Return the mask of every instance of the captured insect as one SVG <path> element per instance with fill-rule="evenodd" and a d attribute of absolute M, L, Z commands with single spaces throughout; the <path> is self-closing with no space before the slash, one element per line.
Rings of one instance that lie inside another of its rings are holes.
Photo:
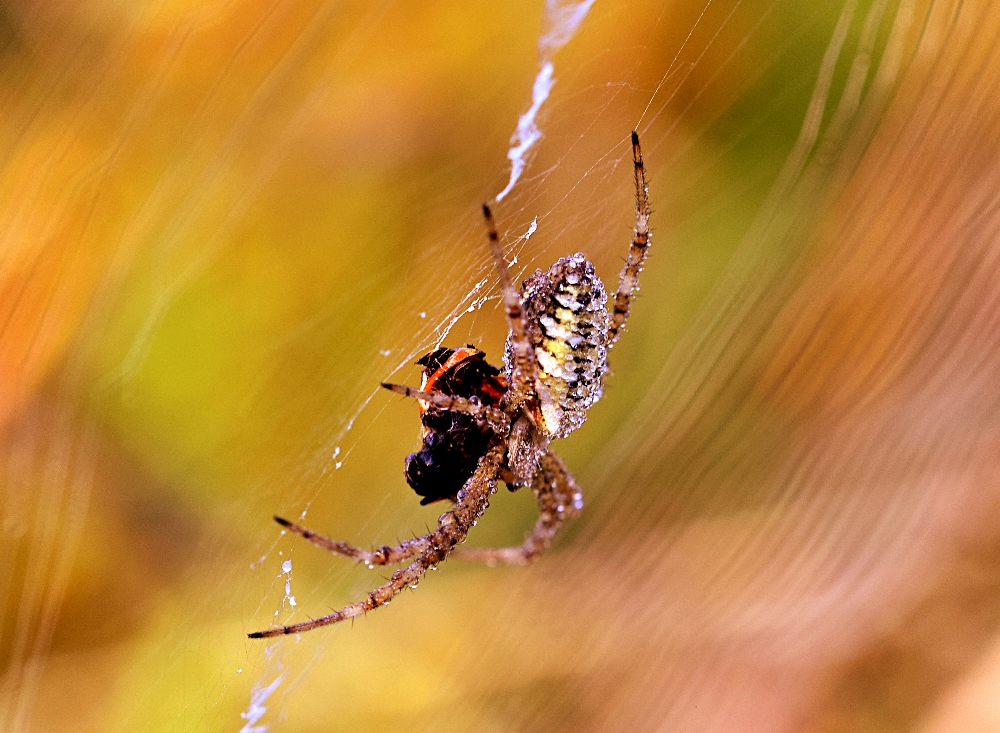
<path fill-rule="evenodd" d="M 564 521 L 579 515 L 583 507 L 582 492 L 558 455 L 549 447 L 552 440 L 568 436 L 585 422 L 587 410 L 601 397 L 609 349 L 617 342 L 628 318 L 631 303 L 650 244 L 648 194 L 638 134 L 631 133 L 636 199 L 634 235 L 610 311 L 605 287 L 583 253 L 560 259 L 545 272 L 538 270 L 517 289 L 512 281 L 489 206 L 483 205 L 487 233 L 500 284 L 509 331 L 501 369 L 488 363 L 484 353 L 473 347 L 438 348 L 419 359 L 423 375 L 420 389 L 385 383 L 380 386 L 419 401 L 422 426 L 422 447 L 406 458 L 405 479 L 426 504 L 446 499 L 455 505 L 440 516 L 436 530 L 394 546 L 385 546 L 369 551 L 323 536 L 276 516 L 277 523 L 322 548 L 370 566 L 409 563 L 361 601 L 316 619 L 248 634 L 255 639 L 302 632 L 353 618 L 384 605 L 406 588 L 415 588 L 425 573 L 453 554 L 489 564 L 528 564 L 548 548 Z M 539 504 L 539 518 L 520 546 L 492 549 L 459 547 L 486 509 L 501 480 L 511 491 L 530 486 Z"/>

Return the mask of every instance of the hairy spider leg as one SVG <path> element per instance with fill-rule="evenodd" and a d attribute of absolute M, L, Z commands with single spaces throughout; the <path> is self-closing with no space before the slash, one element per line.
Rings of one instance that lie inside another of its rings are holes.
<path fill-rule="evenodd" d="M 279 516 L 273 517 L 281 526 L 298 535 L 315 545 L 336 554 L 345 556 L 370 566 L 377 565 L 393 565 L 404 561 L 427 550 L 430 546 L 430 541 L 426 535 L 403 542 L 396 546 L 383 546 L 371 551 L 365 550 L 340 541 L 336 541 L 307 529 Z"/>
<path fill-rule="evenodd" d="M 540 468 L 530 484 L 539 505 L 539 516 L 533 528 L 520 546 L 501 548 L 476 548 L 464 547 L 456 548 L 455 557 L 483 562 L 492 567 L 498 564 L 515 565 L 526 565 L 532 562 L 551 545 L 552 539 L 566 520 L 578 516 L 583 508 L 582 492 L 563 462 L 554 452 L 548 451 L 540 460 Z"/>
<path fill-rule="evenodd" d="M 608 332 L 608 349 L 619 339 L 629 315 L 632 297 L 638 286 L 639 278 L 650 244 L 648 193 L 642 156 L 638 135 L 634 130 L 631 137 L 633 152 L 635 184 L 636 188 L 636 220 L 633 237 L 626 262 L 620 275 L 618 291 L 615 296 L 611 322 Z"/>
<path fill-rule="evenodd" d="M 474 474 L 459 493 L 455 507 L 439 517 L 438 529 L 425 536 L 428 541 L 428 549 L 408 566 L 395 571 L 388 582 L 372 591 L 364 600 L 347 606 L 340 610 L 322 617 L 290 625 L 276 627 L 248 634 L 249 638 L 266 638 L 303 632 L 359 616 L 386 604 L 406 588 L 414 588 L 426 573 L 449 556 L 456 546 L 465 540 L 469 531 L 486 510 L 490 498 L 496 491 L 497 476 L 507 446 L 504 436 L 494 435 Z"/>
<path fill-rule="evenodd" d="M 430 546 L 429 534 L 405 541 L 395 546 L 382 546 L 371 551 L 326 537 L 279 516 L 274 516 L 275 521 L 285 528 L 317 546 L 339 555 L 345 556 L 370 566 L 398 564 L 426 551 Z M 475 417 L 484 418 L 501 434 L 506 432 L 509 421 L 505 414 L 497 408 L 482 405 L 463 398 L 440 394 L 424 392 L 402 385 L 382 383 L 383 388 L 416 399 L 426 401 L 447 410 L 469 413 Z"/>
<path fill-rule="evenodd" d="M 469 414 L 477 418 L 486 420 L 496 432 L 505 433 L 509 425 L 509 419 L 505 413 L 498 408 L 490 406 L 461 397 L 438 393 L 425 392 L 405 385 L 386 383 L 381 383 L 382 387 L 388 390 L 429 404 L 444 410 Z"/>
<path fill-rule="evenodd" d="M 536 372 L 535 355 L 528 337 L 524 319 L 524 311 L 520 293 L 513 283 L 494 220 L 489 207 L 485 202 L 482 207 L 492 254 L 499 278 L 503 298 L 505 313 L 510 331 L 509 341 L 513 352 L 513 370 L 509 394 L 520 398 L 533 392 L 533 384 Z"/>

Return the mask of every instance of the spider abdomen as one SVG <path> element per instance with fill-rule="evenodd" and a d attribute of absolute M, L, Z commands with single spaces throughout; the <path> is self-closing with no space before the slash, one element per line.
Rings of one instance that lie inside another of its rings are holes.
<path fill-rule="evenodd" d="M 610 319 L 607 309 L 607 297 L 604 286 L 582 253 L 557 260 L 546 272 L 538 271 L 523 282 L 521 293 L 528 335 L 533 348 L 538 367 L 535 385 L 543 427 L 551 438 L 563 438 L 584 423 L 587 410 L 602 396 L 602 382 L 607 369 L 607 342 Z M 507 374 L 511 371 L 510 344 L 504 358 Z"/>

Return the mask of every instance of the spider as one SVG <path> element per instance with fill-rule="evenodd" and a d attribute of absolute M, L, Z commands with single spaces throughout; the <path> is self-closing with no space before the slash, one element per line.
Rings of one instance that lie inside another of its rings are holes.
<path fill-rule="evenodd" d="M 560 259 L 545 272 L 538 270 L 517 289 L 513 284 L 489 205 L 482 204 L 487 233 L 500 284 L 509 332 L 501 371 L 486 362 L 484 353 L 472 347 L 435 349 L 417 362 L 424 367 L 421 389 L 383 382 L 382 387 L 419 401 L 423 426 L 423 446 L 406 460 L 406 479 L 426 503 L 450 498 L 455 506 L 440 516 L 436 530 L 394 546 L 369 551 L 327 538 L 276 515 L 277 523 L 318 546 L 370 566 L 409 563 L 364 599 L 320 618 L 250 633 L 249 638 L 263 638 L 302 632 L 359 616 L 386 604 L 405 588 L 415 588 L 425 573 L 453 554 L 489 564 L 527 565 L 548 547 L 565 520 L 578 516 L 583 507 L 582 494 L 569 470 L 549 445 L 553 439 L 565 437 L 583 424 L 588 409 L 601 397 L 609 350 L 621 335 L 650 243 L 648 195 L 638 134 L 631 135 L 636 193 L 636 218 L 634 234 L 610 312 L 605 287 L 582 253 Z M 500 480 L 512 491 L 527 486 L 535 493 L 540 516 L 520 546 L 496 549 L 459 547 L 487 508 Z"/>

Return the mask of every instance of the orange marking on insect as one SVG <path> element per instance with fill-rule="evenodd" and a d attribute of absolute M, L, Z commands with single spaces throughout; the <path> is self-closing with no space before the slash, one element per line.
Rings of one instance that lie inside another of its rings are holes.
<path fill-rule="evenodd" d="M 495 401 L 499 401 L 507 391 L 508 387 L 506 378 L 502 375 L 498 375 L 486 381 L 481 385 L 484 392 Z"/>
<path fill-rule="evenodd" d="M 429 392 L 434 391 L 437 381 L 447 372 L 462 362 L 472 357 L 478 353 L 476 349 L 467 347 L 462 347 L 454 350 L 445 362 L 429 376 L 425 376 L 421 385 L 421 391 Z"/>

